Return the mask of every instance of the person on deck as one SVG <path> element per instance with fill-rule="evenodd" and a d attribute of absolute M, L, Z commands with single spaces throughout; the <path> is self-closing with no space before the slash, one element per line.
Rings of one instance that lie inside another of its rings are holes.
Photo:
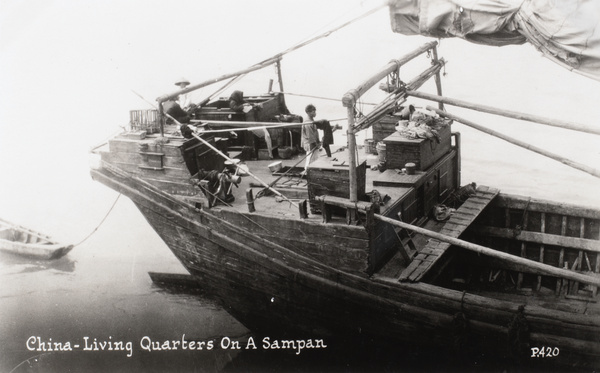
<path fill-rule="evenodd" d="M 255 121 L 257 117 L 257 111 L 261 109 L 261 105 L 252 105 L 244 100 L 242 91 L 236 90 L 230 96 L 229 102 L 230 108 L 234 111 L 247 114 L 253 111 Z M 251 130 L 254 136 L 254 151 L 257 158 L 259 153 L 261 143 L 264 142 L 266 145 L 268 150 L 269 158 L 273 158 L 273 149 L 271 137 L 267 129 L 263 128 L 264 129 Z"/>
<path fill-rule="evenodd" d="M 313 122 L 316 128 L 323 131 L 322 144 L 322 148 L 327 152 L 327 157 L 331 157 L 330 143 L 332 145 L 334 141 L 333 136 L 333 129 L 328 120 L 315 120 L 316 114 L 316 107 L 310 103 L 305 109 L 307 113 L 309 120 Z"/>
<path fill-rule="evenodd" d="M 181 108 L 186 109 L 191 106 L 191 102 L 189 98 L 187 93 L 185 94 L 180 94 L 178 100 L 177 100 Z M 175 85 L 182 89 L 186 88 L 190 83 L 187 79 L 183 78 L 182 78 L 176 81 Z"/>
<path fill-rule="evenodd" d="M 318 148 L 320 147 L 321 143 L 320 143 L 318 130 L 316 125 L 313 121 L 316 114 L 316 109 L 314 105 L 310 104 L 306 106 L 305 111 L 308 116 L 308 121 L 302 125 L 301 135 L 302 137 L 302 146 L 304 150 L 308 153 L 312 151 L 312 153 L 309 159 L 308 163 L 312 163 L 312 162 L 316 157 L 318 153 Z"/>
<path fill-rule="evenodd" d="M 193 138 L 192 133 L 194 128 L 189 126 L 190 118 L 189 113 L 182 109 L 180 105 L 177 100 L 178 97 L 174 97 L 162 103 L 164 113 L 168 114 L 167 119 L 167 124 L 170 124 L 174 122 L 173 119 L 174 119 L 181 124 L 180 129 L 182 135 L 186 138 Z"/>
<path fill-rule="evenodd" d="M 246 113 L 250 110 L 252 106 L 244 100 L 242 91 L 236 90 L 230 95 L 229 102 L 230 109 L 237 112 L 242 112 Z"/>

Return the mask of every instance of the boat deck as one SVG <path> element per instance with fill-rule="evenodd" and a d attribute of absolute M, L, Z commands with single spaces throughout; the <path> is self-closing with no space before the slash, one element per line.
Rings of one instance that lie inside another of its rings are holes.
<path fill-rule="evenodd" d="M 300 175 L 306 163 L 302 159 L 306 154 L 298 154 L 289 159 L 254 160 L 245 162 L 251 173 L 264 182 L 269 184 L 277 180 L 273 188 L 294 203 L 309 199 L 308 190 L 308 180 Z M 298 208 L 282 198 L 268 192 L 263 196 L 256 198 L 259 192 L 264 189 L 260 182 L 249 175 L 241 177 L 241 182 L 237 187 L 233 186 L 233 194 L 236 199 L 228 204 L 240 211 L 248 212 L 246 193 L 247 189 L 252 189 L 255 200 L 254 205 L 257 213 L 278 216 L 299 216 Z M 374 186 L 374 181 L 382 175 L 379 171 L 369 168 L 377 163 L 377 155 L 366 154 L 363 150 L 359 151 L 358 163 L 367 162 L 366 178 L 366 192 L 368 193 L 375 189 L 380 193 L 382 197 L 388 196 L 381 207 L 382 214 L 408 192 L 411 187 L 396 187 Z M 332 157 L 327 157 L 325 151 L 319 152 L 319 161 L 324 162 L 331 162 L 332 164 L 345 157 L 343 147 L 332 148 Z M 275 161 L 282 161 L 282 171 L 272 173 L 268 166 Z M 322 221 L 323 217 L 320 213 L 314 214 L 309 211 L 308 220 Z M 334 216 L 330 223 L 345 222 L 345 217 Z M 283 173 L 291 168 L 288 174 Z"/>

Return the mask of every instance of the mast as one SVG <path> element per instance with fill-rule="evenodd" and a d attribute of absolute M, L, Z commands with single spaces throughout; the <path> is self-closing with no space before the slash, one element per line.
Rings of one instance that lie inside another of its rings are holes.
<path fill-rule="evenodd" d="M 281 60 L 277 61 L 276 66 L 278 78 L 278 80 L 280 92 L 284 92 L 282 77 Z"/>
<path fill-rule="evenodd" d="M 349 157 L 349 196 L 350 202 L 358 202 L 357 182 L 356 167 L 356 139 L 354 133 L 354 104 L 346 106 L 347 110 L 348 119 L 347 138 L 347 142 Z"/>

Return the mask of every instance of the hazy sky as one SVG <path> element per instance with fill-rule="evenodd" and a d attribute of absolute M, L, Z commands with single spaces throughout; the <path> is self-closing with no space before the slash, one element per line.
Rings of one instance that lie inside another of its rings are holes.
<path fill-rule="evenodd" d="M 49 208 L 60 210 L 66 205 L 80 206 L 90 201 L 87 150 L 127 124 L 129 110 L 151 108 L 131 90 L 152 102 L 160 95 L 174 91 L 174 81 L 182 76 L 195 83 L 247 67 L 373 7 L 379 2 L 352 0 L 321 1 L 317 0 L 198 1 L 82 0 L 35 1 L 0 0 L 0 178 L 0 206 L 5 211 L 29 209 L 33 215 L 44 215 Z M 441 40 L 440 55 L 448 60 L 443 81 L 445 95 L 480 103 L 598 126 L 599 83 L 565 70 L 544 58 L 530 45 L 497 48 L 477 46 L 458 40 Z M 289 92 L 339 98 L 393 58 L 398 58 L 431 39 L 392 34 L 387 10 L 383 9 L 374 15 L 284 58 L 284 89 Z M 474 138 L 465 137 L 463 176 L 509 191 L 577 201 L 583 198 L 588 202 L 599 186 L 598 179 L 529 153 L 476 133 Z M 499 122 L 496 128 L 593 166 L 600 164 L 599 136 L 574 134 L 542 126 Z M 250 94 L 264 93 L 275 70 L 269 68 L 237 87 Z M 336 117 L 346 112 L 339 103 L 314 101 L 323 116 Z M 288 107 L 301 115 L 308 100 L 288 97 Z M 212 86 L 193 95 L 198 101 L 213 91 Z M 410 66 L 400 70 L 406 81 L 414 76 Z M 453 129 L 470 134 L 472 130 L 456 124 Z M 376 99 L 383 97 L 383 93 L 375 92 L 370 96 Z M 471 119 L 480 120 L 474 113 Z"/>

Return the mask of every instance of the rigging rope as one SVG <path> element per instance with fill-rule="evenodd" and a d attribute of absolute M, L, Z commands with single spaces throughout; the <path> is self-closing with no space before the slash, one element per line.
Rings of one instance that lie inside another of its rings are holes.
<path fill-rule="evenodd" d="M 313 95 L 301 94 L 286 92 L 272 92 L 276 94 L 281 94 L 294 96 L 305 97 L 327 100 L 339 102 L 343 101 L 340 99 L 333 98 Z M 370 105 L 378 105 L 375 103 L 365 103 L 363 104 Z"/>
<path fill-rule="evenodd" d="M 365 13 L 342 24 L 339 26 L 314 37 L 303 42 L 301 42 L 289 48 L 284 51 L 279 53 L 272 57 L 266 59 L 260 62 L 259 64 L 278 58 L 293 51 L 305 46 L 317 40 L 322 38 L 327 37 L 331 34 L 353 23 L 374 13 L 380 10 L 380 9 L 388 6 L 387 2 L 382 2 L 382 3 Z"/>

